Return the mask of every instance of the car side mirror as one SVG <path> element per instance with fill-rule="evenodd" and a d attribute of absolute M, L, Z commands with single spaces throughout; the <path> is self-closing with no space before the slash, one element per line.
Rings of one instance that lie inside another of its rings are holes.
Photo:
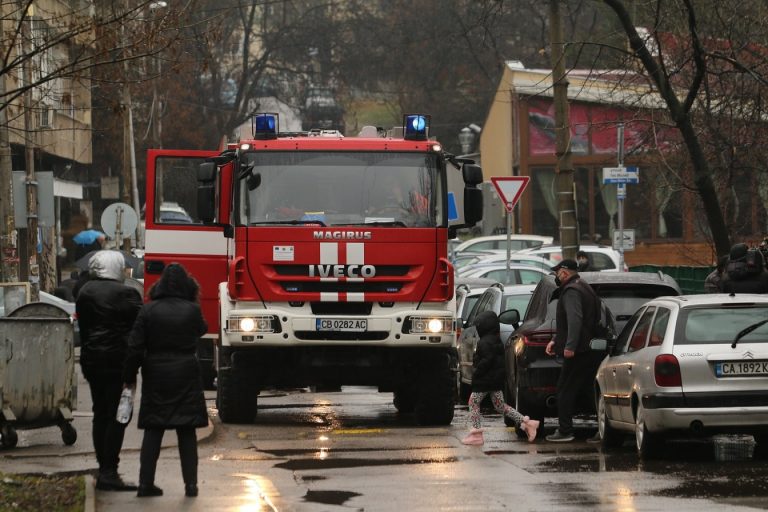
<path fill-rule="evenodd" d="M 595 338 L 589 341 L 589 345 L 590 349 L 594 351 L 599 351 L 604 352 L 608 351 L 609 347 L 609 340 L 601 338 Z"/>
<path fill-rule="evenodd" d="M 505 324 L 514 326 L 516 328 L 520 325 L 520 316 L 519 312 L 515 309 L 511 309 L 503 312 L 499 315 L 499 322 Z"/>

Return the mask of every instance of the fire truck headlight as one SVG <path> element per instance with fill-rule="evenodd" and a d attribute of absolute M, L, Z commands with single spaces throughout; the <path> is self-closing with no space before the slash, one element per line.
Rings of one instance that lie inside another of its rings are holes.
<path fill-rule="evenodd" d="M 266 315 L 262 316 L 241 316 L 228 318 L 227 323 L 227 332 L 266 333 L 282 332 L 278 321 L 273 315 Z"/>
<path fill-rule="evenodd" d="M 253 331 L 255 327 L 255 323 L 254 319 L 250 318 L 244 318 L 240 320 L 240 329 L 244 332 L 249 332 Z"/>
<path fill-rule="evenodd" d="M 428 321 L 427 327 L 428 331 L 432 333 L 437 333 L 442 331 L 443 325 L 443 321 L 441 320 L 436 319 L 432 319 Z"/>
<path fill-rule="evenodd" d="M 452 318 L 440 317 L 422 317 L 412 316 L 406 318 L 403 327 L 403 332 L 413 334 L 446 334 L 455 331 L 455 323 Z"/>

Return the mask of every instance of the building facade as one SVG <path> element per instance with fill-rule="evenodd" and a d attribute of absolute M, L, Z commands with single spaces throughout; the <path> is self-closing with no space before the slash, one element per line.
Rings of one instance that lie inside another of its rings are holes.
<path fill-rule="evenodd" d="M 572 70 L 568 76 L 568 90 L 572 161 L 574 169 L 574 190 L 580 241 L 611 245 L 614 231 L 618 228 L 621 203 L 617 197 L 617 185 L 603 183 L 603 168 L 618 166 L 618 126 L 624 126 L 624 165 L 639 168 L 639 183 L 626 185 L 626 197 L 623 201 L 624 227 L 635 231 L 635 249 L 624 254 L 628 265 L 652 264 L 665 265 L 712 265 L 716 258 L 704 216 L 699 207 L 699 198 L 692 186 L 691 172 L 677 133 L 665 117 L 665 109 L 657 96 L 630 72 L 601 72 L 581 73 Z M 559 237 L 555 179 L 557 163 L 555 152 L 555 124 L 551 70 L 526 69 L 518 62 L 508 62 L 485 121 L 480 144 L 486 178 L 493 176 L 530 176 L 531 180 L 516 208 L 514 227 L 519 232 Z M 756 202 L 750 202 L 749 212 L 742 215 L 765 216 Z M 758 240 L 760 221 L 749 224 Z M 744 238 L 751 237 L 747 227 Z"/>

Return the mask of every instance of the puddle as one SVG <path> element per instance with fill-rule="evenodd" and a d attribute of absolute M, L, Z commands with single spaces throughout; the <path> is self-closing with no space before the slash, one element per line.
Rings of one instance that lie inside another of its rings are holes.
<path fill-rule="evenodd" d="M 572 506 L 585 507 L 596 509 L 603 504 L 602 500 L 596 495 L 588 491 L 578 484 L 570 483 L 558 483 L 555 487 L 550 483 L 545 484 L 536 484 L 542 488 L 542 494 L 550 496 L 560 502 L 568 504 Z"/>
<path fill-rule="evenodd" d="M 301 476 L 299 477 L 302 481 L 307 482 L 313 482 L 317 481 L 326 480 L 327 478 L 323 476 L 313 475 L 307 475 L 305 476 Z"/>
<path fill-rule="evenodd" d="M 459 460 L 455 457 L 447 457 L 443 458 L 403 459 L 356 459 L 352 458 L 310 459 L 301 459 L 291 460 L 279 463 L 273 467 L 295 471 L 298 470 L 320 470 L 348 468 L 404 465 L 427 464 L 441 464 L 454 463 Z"/>
<path fill-rule="evenodd" d="M 320 449 L 324 448 L 336 454 L 343 453 L 391 452 L 407 450 L 411 452 L 424 450 L 447 449 L 456 449 L 452 446 L 437 446 L 419 447 L 397 448 L 347 448 L 341 449 L 331 446 L 327 447 L 300 449 L 257 449 L 257 451 L 277 457 L 286 457 L 306 455 L 316 455 Z"/>
<path fill-rule="evenodd" d="M 662 490 L 654 494 L 661 496 L 670 497 L 697 498 L 723 498 L 768 497 L 768 483 L 764 474 L 751 478 L 746 478 L 742 474 L 723 477 L 706 479 L 694 479 L 686 481 L 675 487 Z"/>
<path fill-rule="evenodd" d="M 354 492 L 326 490 L 322 491 L 315 491 L 309 490 L 304 497 L 304 501 L 332 505 L 343 505 L 347 500 L 362 495 Z"/>

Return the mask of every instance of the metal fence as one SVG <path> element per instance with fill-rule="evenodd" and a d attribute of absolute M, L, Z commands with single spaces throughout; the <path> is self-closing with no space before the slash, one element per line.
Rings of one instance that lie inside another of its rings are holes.
<path fill-rule="evenodd" d="M 704 282 L 707 276 L 713 271 L 715 267 L 672 266 L 641 265 L 632 267 L 631 266 L 630 271 L 639 272 L 661 272 L 667 274 L 675 279 L 684 294 L 700 294 L 704 293 Z"/>

